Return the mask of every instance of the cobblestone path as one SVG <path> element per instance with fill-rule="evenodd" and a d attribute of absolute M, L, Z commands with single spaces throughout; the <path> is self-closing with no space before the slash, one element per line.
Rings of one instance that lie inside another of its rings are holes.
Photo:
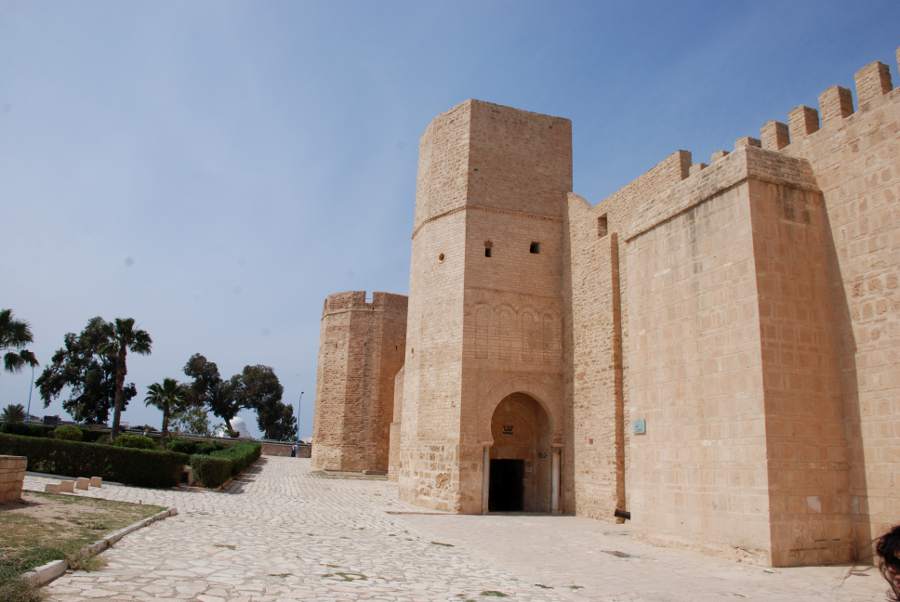
<path fill-rule="evenodd" d="M 480 517 L 426 514 L 397 500 L 395 485 L 384 481 L 325 478 L 310 473 L 308 460 L 266 457 L 223 492 L 197 490 L 158 490 L 110 485 L 80 495 L 177 507 L 179 514 L 131 534 L 102 555 L 108 564 L 98 572 L 71 572 L 45 588 L 49 599 L 62 601 L 117 600 L 279 601 L 284 600 L 484 601 L 503 598 L 518 600 L 669 600 L 864 601 L 884 600 L 879 575 L 872 569 L 839 567 L 766 571 L 761 568 L 687 552 L 654 547 L 634 540 L 625 528 L 573 517 L 493 516 Z M 50 479 L 29 475 L 24 486 L 39 491 Z"/>

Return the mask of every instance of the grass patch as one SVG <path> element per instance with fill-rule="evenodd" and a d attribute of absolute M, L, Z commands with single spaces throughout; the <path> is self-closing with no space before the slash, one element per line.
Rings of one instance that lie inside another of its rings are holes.
<path fill-rule="evenodd" d="M 502 592 L 494 590 L 487 590 L 483 591 L 479 594 L 483 597 L 497 597 L 504 598 L 509 596 Z"/>
<path fill-rule="evenodd" d="M 71 496 L 49 494 L 25 491 L 22 502 L 2 506 L 0 514 L 0 576 L 0 600 L 30 599 L 26 597 L 14 597 L 5 590 L 22 589 L 18 577 L 23 573 L 53 560 L 66 559 L 82 570 L 95 570 L 102 566 L 103 560 L 83 558 L 80 554 L 80 548 L 97 541 L 107 534 L 162 511 L 162 507 Z"/>
<path fill-rule="evenodd" d="M 45 599 L 42 591 L 38 588 L 34 587 L 19 577 L 16 577 L 7 581 L 0 585 L 0 598 L 5 602 L 41 602 Z"/>

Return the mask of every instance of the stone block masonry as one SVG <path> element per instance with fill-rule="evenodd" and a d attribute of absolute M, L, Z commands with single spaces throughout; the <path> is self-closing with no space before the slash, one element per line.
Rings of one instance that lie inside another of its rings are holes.
<path fill-rule="evenodd" d="M 386 463 L 403 499 L 425 507 L 463 513 L 506 511 L 569 512 L 611 522 L 629 515 L 636 532 L 653 541 L 778 566 L 833 564 L 869 559 L 872 540 L 900 520 L 900 103 L 887 65 L 875 61 L 855 72 L 855 93 L 837 84 L 820 92 L 818 109 L 801 105 L 762 126 L 759 137 L 737 137 L 733 151 L 717 150 L 706 165 L 681 149 L 611 196 L 594 205 L 572 192 L 571 122 L 472 99 L 433 119 L 420 143 L 404 353 L 374 377 L 369 358 L 385 344 L 370 321 L 353 321 L 353 311 L 367 312 L 363 292 L 329 296 L 323 318 L 316 429 L 321 465 L 366 467 L 367 456 Z M 362 420 L 360 408 L 392 406 L 393 412 Z M 377 404 L 359 404 L 357 390 L 378 389 Z"/>
<path fill-rule="evenodd" d="M 405 296 L 376 292 L 369 303 L 363 290 L 332 295 L 325 300 L 322 314 L 312 455 L 312 466 L 316 470 L 387 472 L 389 433 L 393 416 L 394 378 L 402 366 L 405 346 L 407 300 Z"/>
<path fill-rule="evenodd" d="M 27 462 L 27 457 L 18 456 L 0 455 L 0 504 L 15 502 L 21 499 L 22 487 L 26 470 Z"/>

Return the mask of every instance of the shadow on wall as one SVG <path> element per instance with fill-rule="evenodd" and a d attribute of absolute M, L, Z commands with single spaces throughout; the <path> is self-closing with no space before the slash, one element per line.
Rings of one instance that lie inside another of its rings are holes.
<path fill-rule="evenodd" d="M 824 213 L 826 237 L 826 256 L 830 272 L 829 277 L 833 289 L 832 294 L 833 321 L 839 344 L 841 394 L 845 415 L 844 423 L 847 446 L 847 460 L 849 464 L 849 511 L 852 524 L 854 543 L 854 559 L 859 560 L 872 559 L 873 545 L 867 493 L 866 462 L 862 438 L 861 413 L 856 358 L 857 346 L 853 330 L 849 299 L 834 242 L 834 233 L 827 211 Z"/>

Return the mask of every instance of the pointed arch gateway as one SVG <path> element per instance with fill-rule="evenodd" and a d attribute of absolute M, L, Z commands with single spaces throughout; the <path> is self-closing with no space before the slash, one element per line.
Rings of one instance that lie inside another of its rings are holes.
<path fill-rule="evenodd" d="M 552 446 L 552 427 L 550 418 L 540 403 L 527 393 L 517 392 L 506 396 L 496 407 L 491 418 L 491 432 L 493 444 L 485 450 L 485 476 L 487 512 L 553 512 L 558 508 L 558 459 Z"/>

